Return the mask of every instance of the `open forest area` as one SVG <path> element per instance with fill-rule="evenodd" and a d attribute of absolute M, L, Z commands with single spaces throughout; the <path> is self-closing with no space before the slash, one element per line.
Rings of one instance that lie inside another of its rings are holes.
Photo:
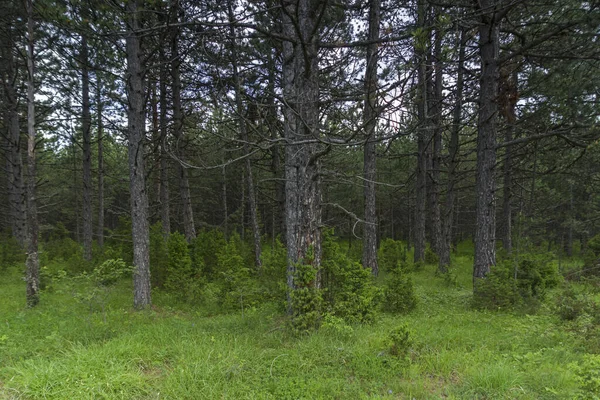
<path fill-rule="evenodd" d="M 579 0 L 367 0 L 0 0 L 0 399 L 360 399 L 600 399 L 600 2 Z"/>
<path fill-rule="evenodd" d="M 514 280 L 498 278 L 484 307 L 473 301 L 472 280 L 473 246 L 468 242 L 460 243 L 452 261 L 454 266 L 448 276 L 437 273 L 437 266 L 428 263 L 415 268 L 400 242 L 387 241 L 380 256 L 386 265 L 372 287 L 357 289 L 357 273 L 328 271 L 337 281 L 335 295 L 325 294 L 321 300 L 323 313 L 318 331 L 298 332 L 285 316 L 284 297 L 279 295 L 285 284 L 285 259 L 266 247 L 263 275 L 235 269 L 230 259 L 251 252 L 230 246 L 223 252 L 217 249 L 219 266 L 230 275 L 226 277 L 205 274 L 196 287 L 177 285 L 175 290 L 159 289 L 153 291 L 153 308 L 136 312 L 131 303 L 132 282 L 129 276 L 116 279 L 114 271 L 71 278 L 60 272 L 65 260 L 49 261 L 39 306 L 26 310 L 20 267 L 3 267 L 0 288 L 0 398 L 13 399 L 63 398 L 152 399 L 261 399 L 370 398 L 393 399 L 594 399 L 600 391 L 600 295 L 599 278 L 572 278 L 583 262 L 578 258 L 560 261 L 546 258 L 545 252 L 524 258 L 547 268 L 541 279 L 530 269 L 513 286 Z M 345 243 L 330 242 L 327 251 L 339 259 L 355 256 Z M 210 258 L 214 253 L 208 250 L 203 255 Z M 351 290 L 358 298 L 347 297 Z"/>

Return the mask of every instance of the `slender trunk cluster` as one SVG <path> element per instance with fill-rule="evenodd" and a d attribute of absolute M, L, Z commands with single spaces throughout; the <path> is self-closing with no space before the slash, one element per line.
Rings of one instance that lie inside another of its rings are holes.
<path fill-rule="evenodd" d="M 376 143 L 375 131 L 377 123 L 377 96 L 378 76 L 377 72 L 378 58 L 378 45 L 375 41 L 379 39 L 380 23 L 380 0 L 371 0 L 369 11 L 369 41 L 374 42 L 367 46 L 367 61 L 365 81 L 364 124 L 366 138 L 364 152 L 364 198 L 365 202 L 364 217 L 365 221 L 363 251 L 363 266 L 370 269 L 374 275 L 378 275 L 377 248 L 377 226 L 376 203 Z"/>
<path fill-rule="evenodd" d="M 173 105 L 173 133 L 176 143 L 175 147 L 177 150 L 176 154 L 179 159 L 177 163 L 177 173 L 179 184 L 179 189 L 182 205 L 184 234 L 188 242 L 196 238 L 196 234 L 189 183 L 188 170 L 183 164 L 183 152 L 179 149 L 186 144 L 184 143 L 183 122 L 183 111 L 181 101 L 181 74 L 180 70 L 181 62 L 179 51 L 179 28 L 175 27 L 171 29 L 171 69 Z M 179 20 L 178 16 L 180 12 L 180 5 L 178 0 L 172 1 L 172 13 L 175 17 L 174 24 Z"/>
<path fill-rule="evenodd" d="M 92 245 L 93 237 L 92 214 L 92 185 L 91 162 L 91 115 L 90 110 L 91 106 L 90 99 L 90 87 L 89 60 L 87 36 L 84 33 L 81 38 L 81 46 L 80 61 L 82 77 L 82 117 L 83 149 L 83 207 L 82 211 L 83 235 L 84 259 L 88 261 L 92 260 Z"/>
<path fill-rule="evenodd" d="M 128 22 L 129 30 L 126 37 L 127 63 L 128 124 L 128 148 L 129 164 L 131 207 L 134 273 L 134 308 L 141 309 L 151 305 L 149 251 L 148 195 L 146 190 L 144 156 L 144 136 L 145 127 L 144 96 L 141 45 L 138 31 L 140 26 L 139 17 L 138 0 L 133 0 L 128 3 Z"/>
<path fill-rule="evenodd" d="M 38 236 L 39 232 L 36 195 L 36 139 L 35 116 L 35 103 L 34 62 L 34 35 L 33 0 L 27 0 L 27 14 L 28 18 L 27 29 L 27 125 L 28 140 L 27 147 L 27 168 L 28 172 L 27 187 L 27 222 L 28 228 L 27 232 L 28 254 L 26 262 L 26 297 L 28 307 L 35 307 L 39 302 L 39 287 L 40 277 L 38 247 Z"/>
<path fill-rule="evenodd" d="M 459 140 L 459 136 L 461 128 L 461 122 L 464 80 L 464 71 L 466 40 L 467 35 L 463 29 L 460 35 L 457 73 L 456 80 L 456 98 L 454 106 L 448 157 L 447 186 L 442 229 L 442 238 L 439 250 L 439 270 L 444 273 L 451 264 L 451 257 L 452 233 L 454 222 L 454 211 L 456 200 L 456 186 L 458 162 Z"/>
<path fill-rule="evenodd" d="M 16 72 L 13 50 L 15 45 L 13 21 L 15 17 L 12 13 L 14 9 L 10 6 L 11 15 L 6 19 L 8 23 L 3 32 L 3 42 L 0 46 L 0 69 L 3 91 L 4 112 L 5 124 L 4 128 L 6 169 L 9 217 L 12 234 L 20 245 L 24 247 L 27 239 L 25 185 L 23 177 L 23 165 L 21 153 L 21 137 L 16 84 Z"/>

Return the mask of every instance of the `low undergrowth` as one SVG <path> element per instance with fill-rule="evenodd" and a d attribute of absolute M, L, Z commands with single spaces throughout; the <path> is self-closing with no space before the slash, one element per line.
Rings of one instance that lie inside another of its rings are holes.
<path fill-rule="evenodd" d="M 577 327 L 583 323 L 592 306 L 584 304 L 581 312 L 564 310 L 563 314 L 574 318 L 561 320 L 558 306 L 561 296 L 572 296 L 571 306 L 576 310 L 583 299 L 557 289 L 549 289 L 546 301 L 533 316 L 522 312 L 479 310 L 472 307 L 471 256 L 459 255 L 453 262 L 454 285 L 435 277 L 436 265 L 426 265 L 415 271 L 404 271 L 413 283 L 416 309 L 407 314 L 376 313 L 369 324 L 353 323 L 333 314 L 326 314 L 319 330 L 305 335 L 294 335 L 288 329 L 279 301 L 265 301 L 254 307 L 235 309 L 227 314 L 214 312 L 214 305 L 191 304 L 164 290 L 154 291 L 152 309 L 135 313 L 131 308 L 131 282 L 122 278 L 112 286 L 101 312 L 78 300 L 69 286 L 56 279 L 51 290 L 43 291 L 40 306 L 31 310 L 25 309 L 24 286 L 17 268 L 7 268 L 0 283 L 0 398 L 13 399 L 160 399 L 300 399 L 328 398 L 347 399 L 550 399 L 591 398 L 598 385 L 598 356 L 585 346 Z M 384 285 L 392 276 L 382 276 L 378 284 Z"/>

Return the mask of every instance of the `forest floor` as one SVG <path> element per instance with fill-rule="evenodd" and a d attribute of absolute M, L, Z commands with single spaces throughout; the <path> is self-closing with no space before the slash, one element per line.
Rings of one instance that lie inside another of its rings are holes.
<path fill-rule="evenodd" d="M 559 320 L 552 311 L 552 297 L 533 316 L 523 312 L 495 312 L 474 310 L 471 306 L 471 257 L 465 256 L 455 259 L 457 279 L 453 284 L 434 275 L 435 266 L 426 266 L 412 274 L 419 300 L 418 308 L 407 316 L 381 314 L 373 325 L 357 326 L 331 325 L 307 336 L 293 337 L 286 331 L 282 315 L 274 305 L 227 315 L 212 315 L 201 308 L 179 306 L 163 293 L 155 292 L 152 310 L 137 313 L 131 309 L 131 285 L 122 281 L 107 298 L 104 310 L 77 299 L 65 288 L 43 293 L 40 305 L 31 311 L 25 308 L 25 286 L 17 270 L 5 271 L 0 282 L 0 399 L 320 399 L 553 399 L 594 398 L 580 390 L 580 365 L 586 357 L 584 345 L 578 334 Z M 410 330 L 411 345 L 406 357 L 390 355 L 388 339 L 391 330 L 406 323 Z"/>

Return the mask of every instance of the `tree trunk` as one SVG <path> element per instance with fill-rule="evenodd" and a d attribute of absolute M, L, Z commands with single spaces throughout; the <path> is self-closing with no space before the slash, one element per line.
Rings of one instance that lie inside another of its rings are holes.
<path fill-rule="evenodd" d="M 442 37 L 444 33 L 439 26 L 435 33 L 435 39 L 433 49 L 432 65 L 431 96 L 429 100 L 429 110 L 432 126 L 431 167 L 431 171 L 429 172 L 430 184 L 428 191 L 430 196 L 431 241 L 432 249 L 439 256 L 442 239 L 441 213 L 439 200 L 440 174 L 440 156 L 442 148 L 442 135 L 443 129 L 442 122 L 443 78 L 442 51 Z M 441 15 L 440 7 L 436 7 L 435 18 Z"/>
<path fill-rule="evenodd" d="M 160 153 L 160 176 L 159 180 L 160 184 L 159 191 L 160 211 L 163 234 L 166 240 L 171 233 L 170 212 L 169 177 L 169 172 L 167 152 L 167 138 L 168 134 L 167 127 L 167 116 L 168 112 L 167 105 L 167 67 L 166 69 L 167 58 L 165 54 L 164 46 L 162 43 L 159 51 L 160 63 L 159 78 L 160 82 L 159 85 L 160 91 L 159 98 L 160 114 L 159 119 L 160 141 L 159 145 Z"/>
<path fill-rule="evenodd" d="M 127 69 L 128 118 L 128 146 L 130 181 L 131 209 L 134 261 L 134 308 L 139 309 L 147 307 L 151 304 L 149 250 L 148 196 L 146 190 L 144 156 L 144 125 L 145 127 L 143 76 L 141 61 L 140 37 L 138 35 L 139 25 L 138 2 L 134 0 L 128 3 L 128 30 L 126 38 Z"/>
<path fill-rule="evenodd" d="M 286 226 L 288 264 L 287 271 L 288 297 L 288 312 L 292 314 L 291 292 L 297 288 L 294 280 L 296 265 L 300 263 L 310 265 L 318 271 L 321 263 L 321 215 L 320 166 L 319 158 L 322 153 L 316 143 L 305 142 L 319 138 L 319 108 L 318 23 L 319 7 L 326 7 L 325 3 L 318 3 L 308 0 L 299 0 L 295 2 L 285 3 L 283 10 L 283 34 L 290 39 L 283 42 L 283 96 L 288 106 L 284 111 L 284 135 L 286 140 L 285 159 Z M 320 279 L 317 272 L 317 278 L 311 284 L 320 288 Z"/>
<path fill-rule="evenodd" d="M 496 9 L 497 0 L 482 0 L 478 3 L 480 8 L 479 41 L 479 47 L 481 63 L 481 68 L 477 132 L 477 161 L 476 190 L 477 196 L 476 215 L 475 251 L 473 277 L 474 281 L 474 290 L 477 290 L 477 280 L 485 277 L 496 262 L 495 239 L 495 219 L 496 203 L 495 192 L 496 188 L 495 175 L 497 122 L 498 70 L 497 59 L 499 46 L 498 33 L 498 25 Z"/>
<path fill-rule="evenodd" d="M 376 203 L 376 143 L 375 132 L 378 114 L 377 109 L 377 98 L 378 76 L 377 72 L 378 60 L 378 44 L 374 42 L 379 40 L 380 28 L 380 0 L 370 0 L 369 17 L 369 29 L 368 40 L 373 42 L 367 48 L 365 87 L 364 118 L 365 134 L 366 138 L 364 152 L 364 217 L 365 221 L 363 251 L 363 266 L 370 269 L 374 275 L 378 275 L 377 248 L 377 226 Z"/>
<path fill-rule="evenodd" d="M 33 8 L 33 0 L 27 0 L 27 13 L 28 17 L 27 44 L 27 120 L 28 143 L 27 152 L 28 171 L 27 188 L 27 214 L 28 230 L 27 234 L 28 250 L 28 254 L 26 262 L 26 291 L 27 307 L 35 307 L 39 302 L 39 282 L 40 278 L 38 250 L 38 235 L 39 231 L 37 211 L 36 190 L 36 148 L 35 112 L 34 75 L 34 31 Z"/>
<path fill-rule="evenodd" d="M 21 140 L 17 93 L 15 86 L 17 72 L 15 66 L 13 51 L 15 44 L 14 40 L 12 23 L 16 16 L 11 14 L 7 19 L 8 22 L 1 47 L 1 77 L 4 90 L 6 135 L 7 148 L 6 153 L 6 166 L 10 224 L 13 236 L 21 246 L 25 247 L 27 240 L 27 213 L 26 208 L 25 185 L 23 178 L 23 165 L 21 153 Z M 10 6 L 10 13 L 14 12 L 14 8 Z"/>
<path fill-rule="evenodd" d="M 426 238 L 426 205 L 427 197 L 426 193 L 427 177 L 427 150 L 429 139 L 429 132 L 427 106 L 427 59 L 426 54 L 427 50 L 423 43 L 415 43 L 415 54 L 418 60 L 418 70 L 417 109 L 419 122 L 419 126 L 417 136 L 417 162 L 415 196 L 414 243 L 414 263 L 423 262 L 425 258 Z M 426 20 L 426 0 L 420 0 L 418 7 L 418 26 L 424 27 Z"/>
<path fill-rule="evenodd" d="M 458 67 L 456 81 L 456 97 L 451 130 L 451 136 L 449 146 L 449 155 L 447 181 L 447 192 L 446 196 L 442 229 L 443 232 L 439 256 L 439 265 L 438 267 L 441 272 L 446 272 L 451 263 L 451 254 L 452 234 L 454 218 L 454 210 L 456 199 L 456 189 L 455 187 L 458 163 L 459 137 L 461 126 L 461 120 L 463 97 L 464 75 L 465 50 L 466 44 L 466 34 L 464 30 L 460 34 L 459 54 Z"/>
<path fill-rule="evenodd" d="M 98 247 L 103 248 L 104 244 L 104 221 L 105 217 L 104 202 L 104 158 L 103 137 L 104 133 L 103 124 L 103 106 L 101 90 L 101 79 L 99 74 L 96 75 L 97 83 L 97 91 L 96 95 L 97 111 L 97 137 L 98 153 L 97 157 L 98 167 L 98 215 L 97 238 Z"/>
<path fill-rule="evenodd" d="M 83 235 L 84 259 L 88 261 L 92 260 L 92 244 L 93 238 L 92 215 L 92 186 L 91 163 L 91 126 L 89 76 L 89 59 L 87 39 L 86 35 L 82 33 L 81 40 L 81 48 L 80 59 L 82 78 L 82 114 L 83 150 L 83 204 L 82 211 Z"/>
<path fill-rule="evenodd" d="M 176 27 L 171 29 L 171 57 L 172 61 L 171 66 L 173 106 L 173 116 L 174 124 L 173 131 L 176 142 L 176 154 L 179 159 L 177 164 L 180 196 L 182 203 L 184 234 L 188 242 L 196 238 L 196 234 L 189 182 L 188 171 L 186 167 L 182 163 L 184 155 L 180 148 L 184 144 L 183 121 L 183 115 L 181 103 L 181 80 L 180 69 L 181 61 L 179 53 L 179 28 Z M 178 23 L 180 10 L 178 0 L 172 0 L 172 12 L 174 15 L 174 23 Z"/>
<path fill-rule="evenodd" d="M 253 235 L 255 262 L 256 268 L 261 268 L 262 264 L 261 257 L 261 243 L 260 230 L 258 220 L 256 200 L 250 156 L 247 121 L 244 117 L 244 112 L 242 98 L 242 88 L 238 71 L 238 60 L 235 28 L 233 24 L 234 18 L 232 0 L 228 0 L 228 9 L 230 22 L 231 48 L 233 76 L 235 92 L 236 109 L 241 137 L 243 144 L 243 151 L 245 156 L 245 166 L 247 178 L 249 211 L 250 215 L 250 222 Z"/>

